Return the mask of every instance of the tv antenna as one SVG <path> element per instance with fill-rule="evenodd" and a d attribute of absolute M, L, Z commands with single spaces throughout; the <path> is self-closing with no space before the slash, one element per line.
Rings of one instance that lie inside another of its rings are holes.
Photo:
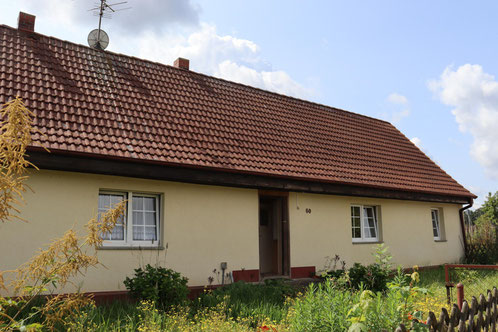
<path fill-rule="evenodd" d="M 129 9 L 132 7 L 122 8 L 113 8 L 116 6 L 123 5 L 127 3 L 126 1 L 110 4 L 107 3 L 107 0 L 100 0 L 100 4 L 96 4 L 94 8 L 93 8 L 88 11 L 93 11 L 95 16 L 99 16 L 99 21 L 98 28 L 91 31 L 88 36 L 88 43 L 90 47 L 101 50 L 105 50 L 109 43 L 109 38 L 106 32 L 101 28 L 102 24 L 102 18 L 111 18 L 111 14 L 123 10 Z"/>

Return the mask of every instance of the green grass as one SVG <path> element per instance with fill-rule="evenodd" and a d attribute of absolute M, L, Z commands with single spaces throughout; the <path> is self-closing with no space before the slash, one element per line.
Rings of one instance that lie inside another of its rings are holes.
<path fill-rule="evenodd" d="M 223 303 L 227 305 L 226 315 L 236 320 L 245 320 L 250 326 L 255 327 L 264 319 L 274 322 L 280 322 L 286 317 L 290 304 L 285 300 L 295 297 L 300 289 L 283 280 L 270 280 L 261 285 L 238 282 L 201 295 L 198 299 L 193 302 L 191 313 L 195 315 L 200 310 L 214 307 Z"/>
<path fill-rule="evenodd" d="M 480 294 L 487 295 L 487 290 L 493 287 L 498 287 L 498 269 L 494 270 L 479 270 L 475 269 L 471 270 L 461 269 L 452 269 L 450 272 L 450 279 L 455 285 L 460 281 L 464 286 L 464 298 L 469 301 L 473 296 L 478 297 Z M 447 296 L 444 267 L 440 267 L 436 269 L 424 270 L 420 272 L 420 286 L 427 288 L 435 295 L 433 296 L 439 299 L 446 299 Z M 456 290 L 454 286 L 451 290 L 452 303 L 456 303 Z"/>

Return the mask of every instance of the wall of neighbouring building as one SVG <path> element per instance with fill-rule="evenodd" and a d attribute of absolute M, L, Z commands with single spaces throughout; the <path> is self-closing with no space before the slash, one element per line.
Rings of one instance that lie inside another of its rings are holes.
<path fill-rule="evenodd" d="M 29 223 L 15 222 L 0 223 L 0 271 L 12 269 L 32 257 L 37 249 L 46 245 L 72 227 L 82 232 L 83 225 L 97 214 L 99 190 L 106 189 L 161 194 L 163 198 L 162 215 L 162 245 L 168 249 L 156 250 L 99 250 L 99 258 L 104 266 L 89 269 L 84 277 L 77 277 L 76 283 L 84 291 L 114 291 L 125 290 L 123 283 L 124 277 L 133 275 L 133 269 L 146 263 L 166 265 L 188 277 L 190 286 L 206 285 L 214 268 L 219 269 L 220 262 L 228 262 L 228 270 L 253 270 L 259 268 L 258 225 L 258 190 L 179 183 L 109 176 L 43 170 L 35 172 L 28 181 L 33 191 L 25 194 L 26 206 L 22 208 L 22 215 Z M 292 267 L 315 266 L 318 271 L 324 266 L 326 257 L 337 254 L 350 265 L 354 262 L 371 263 L 373 244 L 353 244 L 351 238 L 350 204 L 376 205 L 380 207 L 382 239 L 390 248 L 396 262 L 408 267 L 415 264 L 423 266 L 458 261 L 463 253 L 458 213 L 459 205 L 393 200 L 294 193 L 289 193 L 290 259 Z M 432 235 L 431 208 L 439 208 L 443 210 L 446 238 L 446 242 L 435 242 Z M 71 291 L 75 288 L 69 288 L 62 291 Z M 306 209 L 311 209 L 311 213 L 306 213 Z"/>

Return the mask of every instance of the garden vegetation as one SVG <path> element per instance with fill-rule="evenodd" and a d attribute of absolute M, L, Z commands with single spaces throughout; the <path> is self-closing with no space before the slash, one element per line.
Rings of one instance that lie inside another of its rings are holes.
<path fill-rule="evenodd" d="M 465 258 L 465 263 L 472 264 L 498 264 L 498 192 L 494 193 L 489 193 L 483 205 L 479 208 L 466 214 L 467 218 L 467 250 Z"/>
<path fill-rule="evenodd" d="M 70 286 L 73 277 L 99 265 L 97 249 L 102 243 L 102 235 L 110 231 L 123 214 L 126 202 L 121 202 L 99 219 L 95 218 L 87 222 L 85 235 L 70 229 L 44 249 L 40 249 L 33 258 L 15 270 L 0 272 L 0 289 L 14 291 L 15 297 L 0 297 L 0 331 L 232 331 L 392 331 L 401 324 L 411 327 L 413 331 L 426 331 L 423 312 L 437 311 L 445 305 L 445 297 L 440 298 L 434 291 L 438 282 L 424 284 L 416 268 L 410 273 L 405 273 L 400 267 L 394 274 L 388 249 L 380 244 L 374 252 L 375 263 L 368 265 L 355 264 L 349 268 L 336 255 L 321 275 L 308 285 L 298 287 L 284 280 L 269 280 L 262 284 L 236 283 L 205 292 L 195 300 L 187 300 L 187 279 L 176 272 L 164 267 L 147 265 L 135 270 L 134 276 L 125 278 L 124 283 L 135 300 L 97 306 L 90 296 L 77 292 L 65 295 L 53 295 Z M 5 222 L 25 222 L 19 216 L 23 193 L 29 189 L 26 184 L 28 168 L 36 172 L 36 167 L 25 160 L 26 148 L 31 142 L 32 116 L 19 97 L 2 106 L 0 128 L 0 155 L 2 166 L 0 170 L 0 221 Z"/>

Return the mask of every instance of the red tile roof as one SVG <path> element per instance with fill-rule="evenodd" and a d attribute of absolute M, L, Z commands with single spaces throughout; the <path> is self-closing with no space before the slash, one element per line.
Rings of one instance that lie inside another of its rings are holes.
<path fill-rule="evenodd" d="M 27 105 L 36 115 L 36 126 L 44 135 L 34 134 L 34 146 L 44 145 L 54 152 L 79 152 L 104 157 L 115 157 L 168 164 L 210 168 L 239 172 L 408 191 L 468 197 L 475 197 L 435 164 L 390 123 L 338 109 L 289 97 L 185 70 L 124 55 L 101 51 L 38 34 L 26 33 L 0 24 L 0 103 L 4 103 L 17 95 L 22 96 Z"/>

